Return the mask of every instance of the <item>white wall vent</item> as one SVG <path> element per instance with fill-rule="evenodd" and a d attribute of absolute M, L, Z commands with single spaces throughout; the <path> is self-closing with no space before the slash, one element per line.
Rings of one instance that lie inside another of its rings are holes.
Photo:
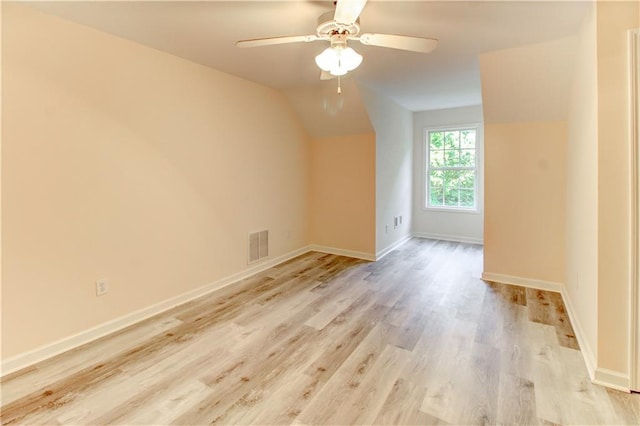
<path fill-rule="evenodd" d="M 248 264 L 253 263 L 259 260 L 268 256 L 268 230 L 264 230 L 258 232 L 250 233 L 249 236 L 248 259 Z"/>

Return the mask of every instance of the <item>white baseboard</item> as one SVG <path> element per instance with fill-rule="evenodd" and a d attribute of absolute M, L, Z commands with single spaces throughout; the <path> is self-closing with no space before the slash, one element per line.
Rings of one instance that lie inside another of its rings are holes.
<path fill-rule="evenodd" d="M 602 368 L 596 368 L 594 376 L 592 379 L 593 383 L 604 386 L 614 389 L 629 393 L 630 391 L 630 377 L 628 374 L 624 374 L 614 371 Z"/>
<path fill-rule="evenodd" d="M 482 275 L 483 280 L 515 285 L 531 288 L 556 292 L 560 293 L 579 345 L 582 356 L 590 378 L 593 383 L 614 389 L 626 392 L 630 392 L 630 375 L 597 367 L 597 361 L 594 355 L 593 348 L 589 345 L 575 312 L 571 299 L 568 294 L 564 284 L 559 283 L 507 275 L 483 272 Z"/>
<path fill-rule="evenodd" d="M 375 260 L 380 260 L 394 250 L 405 244 L 407 242 L 414 236 L 410 234 L 404 237 L 398 241 L 377 252 L 375 256 Z"/>
<path fill-rule="evenodd" d="M 476 244 L 483 245 L 483 239 L 464 236 L 451 235 L 443 234 L 439 234 L 419 232 L 415 232 L 412 236 L 419 238 L 431 239 L 449 241 Z"/>
<path fill-rule="evenodd" d="M 569 317 L 569 319 L 575 334 L 591 381 L 595 383 L 596 359 L 592 347 L 590 346 L 576 315 L 571 299 L 569 296 L 566 286 L 563 286 L 561 293 L 563 301 Z"/>
<path fill-rule="evenodd" d="M 120 330 L 151 317 L 220 289 L 291 259 L 311 251 L 316 251 L 372 261 L 379 260 L 411 239 L 411 234 L 374 255 L 366 253 L 315 245 L 304 247 L 255 265 L 242 271 L 201 287 L 156 304 L 128 314 L 77 334 L 2 361 L 0 367 L 0 376 L 6 375 L 80 346 Z M 561 294 L 582 353 L 588 372 L 593 383 L 629 393 L 630 385 L 630 375 L 596 367 L 596 360 L 590 347 L 587 343 L 564 285 L 559 283 L 499 274 L 482 272 L 482 280 L 557 292 Z M 416 233 L 415 237 L 439 239 L 433 236 L 424 237 Z"/>
<path fill-rule="evenodd" d="M 516 285 L 524 287 L 550 291 L 561 293 L 564 285 L 560 283 L 514 276 L 494 273 L 482 272 L 482 280 L 496 282 L 506 284 Z"/>
<path fill-rule="evenodd" d="M 376 261 L 376 256 L 370 253 L 341 249 L 332 247 L 317 245 L 312 245 L 309 247 L 310 251 L 315 251 L 323 253 L 338 255 L 370 261 Z"/>
<path fill-rule="evenodd" d="M 148 318 L 232 284 L 274 266 L 311 251 L 311 247 L 307 246 L 252 266 L 242 271 L 193 290 L 107 322 L 77 334 L 43 346 L 22 354 L 17 355 L 2 361 L 0 367 L 0 375 L 4 376 L 77 347 L 125 328 Z"/>
<path fill-rule="evenodd" d="M 376 261 L 380 260 L 394 250 L 398 248 L 410 240 L 414 236 L 410 235 L 407 235 L 400 240 L 379 251 L 374 256 L 374 254 L 331 247 L 318 245 L 311 245 L 309 250 L 315 251 L 360 259 L 370 261 Z"/>

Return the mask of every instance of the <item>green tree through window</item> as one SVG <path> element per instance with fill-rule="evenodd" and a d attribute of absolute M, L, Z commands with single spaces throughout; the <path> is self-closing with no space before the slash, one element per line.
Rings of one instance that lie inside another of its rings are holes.
<path fill-rule="evenodd" d="M 476 129 L 462 129 L 458 130 L 440 130 L 427 132 L 427 186 L 427 207 L 433 207 L 471 209 L 476 208 L 476 175 L 477 171 L 476 150 Z"/>

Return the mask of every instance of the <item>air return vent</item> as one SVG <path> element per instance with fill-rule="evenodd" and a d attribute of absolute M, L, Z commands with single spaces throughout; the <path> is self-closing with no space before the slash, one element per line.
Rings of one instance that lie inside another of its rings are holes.
<path fill-rule="evenodd" d="M 252 263 L 257 261 L 268 256 L 268 230 L 264 230 L 258 232 L 250 233 L 249 238 L 248 263 Z"/>

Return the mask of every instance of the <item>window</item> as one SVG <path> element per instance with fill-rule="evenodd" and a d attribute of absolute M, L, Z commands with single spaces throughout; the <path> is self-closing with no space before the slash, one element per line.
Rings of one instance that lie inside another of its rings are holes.
<path fill-rule="evenodd" d="M 476 210 L 478 205 L 477 200 L 477 129 L 473 127 L 435 130 L 427 130 L 425 147 L 426 157 L 426 208 L 438 208 L 464 210 Z"/>

